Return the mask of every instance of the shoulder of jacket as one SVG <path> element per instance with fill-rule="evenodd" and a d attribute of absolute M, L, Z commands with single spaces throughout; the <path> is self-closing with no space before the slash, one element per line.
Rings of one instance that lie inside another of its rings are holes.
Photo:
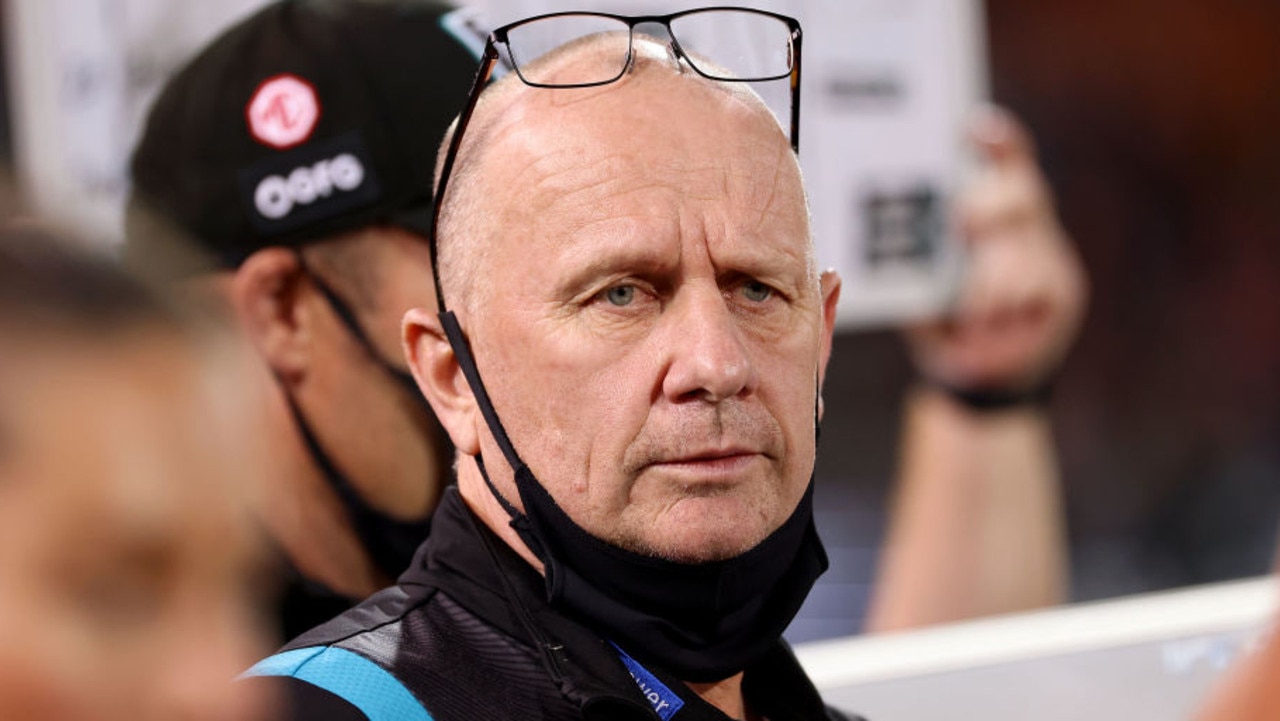
<path fill-rule="evenodd" d="M 432 717 L 409 689 L 388 670 L 370 659 L 356 652 L 333 646 L 313 646 L 283 651 L 260 661 L 242 675 L 241 679 L 267 677 L 284 677 L 306 682 L 339 697 L 358 709 L 371 721 L 433 721 Z"/>

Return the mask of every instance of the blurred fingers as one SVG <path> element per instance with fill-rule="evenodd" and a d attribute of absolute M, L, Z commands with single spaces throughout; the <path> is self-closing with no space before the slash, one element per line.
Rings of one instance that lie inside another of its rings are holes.
<path fill-rule="evenodd" d="M 985 243 L 992 234 L 1013 229 L 1052 225 L 1056 222 L 1052 198 L 1046 182 L 1039 168 L 1030 134 L 1011 114 L 994 106 L 988 106 L 977 114 L 972 124 L 970 134 L 982 161 L 982 170 L 957 198 L 958 220 L 966 242 L 970 245 Z"/>
<path fill-rule="evenodd" d="M 1036 165 L 1036 155 L 1034 143 L 1028 130 L 1013 114 L 998 105 L 983 105 L 975 111 L 969 125 L 969 138 L 976 147 L 985 163 L 999 167 L 1015 165 Z"/>

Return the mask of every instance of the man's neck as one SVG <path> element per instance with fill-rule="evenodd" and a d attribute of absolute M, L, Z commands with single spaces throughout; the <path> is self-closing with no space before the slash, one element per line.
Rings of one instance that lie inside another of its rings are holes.
<path fill-rule="evenodd" d="M 539 573 L 543 573 L 543 564 L 525 544 L 511 525 L 509 515 L 490 491 L 481 474 L 474 458 L 460 455 L 456 467 L 458 489 L 464 501 L 473 513 L 496 535 Z M 518 492 L 506 499 L 513 504 L 519 504 Z M 506 465 L 505 458 L 498 461 Z"/>
<path fill-rule="evenodd" d="M 686 685 L 708 703 L 714 706 L 731 718 L 747 721 L 756 721 L 762 717 L 750 713 L 746 705 L 742 689 L 743 672 L 722 681 L 707 683 L 694 683 L 686 682 Z"/>

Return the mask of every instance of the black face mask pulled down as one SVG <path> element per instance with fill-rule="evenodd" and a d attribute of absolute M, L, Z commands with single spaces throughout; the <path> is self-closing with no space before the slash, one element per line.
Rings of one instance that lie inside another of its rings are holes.
<path fill-rule="evenodd" d="M 774 646 L 829 563 L 813 523 L 813 477 L 795 510 L 784 524 L 750 551 L 731 559 L 699 564 L 680 563 L 631 552 L 592 536 L 566 515 L 515 451 L 486 393 L 466 340 L 451 311 L 440 314 L 444 329 L 489 427 L 512 468 L 525 513 L 521 513 L 494 488 L 480 456 L 476 460 L 492 494 L 510 515 L 512 527 L 542 564 L 549 602 L 590 626 L 638 660 L 666 669 L 688 682 L 712 682 L 728 678 L 760 660 Z"/>
<path fill-rule="evenodd" d="M 419 520 L 402 521 L 369 505 L 346 477 L 337 468 L 320 444 L 293 399 L 288 397 L 288 404 L 311 457 L 330 487 L 338 497 L 361 546 L 379 571 L 390 579 L 394 579 L 408 567 L 418 546 L 428 537 L 430 530 L 430 515 Z"/>
<path fill-rule="evenodd" d="M 370 506 L 324 450 L 293 398 L 286 393 L 290 409 L 310 455 L 328 484 L 338 497 L 361 545 L 376 567 L 389 578 L 394 579 L 408 567 L 417 548 L 430 534 L 430 513 L 423 519 L 403 521 Z M 386 361 L 376 350 L 359 324 L 350 308 L 329 286 L 308 270 L 299 253 L 299 262 L 353 338 L 369 356 L 408 396 L 421 404 L 430 425 L 429 441 L 438 453 L 449 454 L 444 432 L 429 405 L 422 396 L 412 376 Z"/>

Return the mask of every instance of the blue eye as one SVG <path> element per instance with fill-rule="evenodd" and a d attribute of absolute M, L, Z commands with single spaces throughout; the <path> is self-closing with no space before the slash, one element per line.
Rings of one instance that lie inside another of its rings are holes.
<path fill-rule="evenodd" d="M 755 302 L 763 302 L 769 299 L 773 293 L 773 289 L 767 285 L 758 281 L 749 281 L 743 284 L 743 295 L 749 300 Z"/>
<path fill-rule="evenodd" d="M 629 285 L 622 285 L 609 288 L 605 294 L 607 299 L 612 305 L 620 307 L 630 305 L 635 297 L 636 287 Z"/>

